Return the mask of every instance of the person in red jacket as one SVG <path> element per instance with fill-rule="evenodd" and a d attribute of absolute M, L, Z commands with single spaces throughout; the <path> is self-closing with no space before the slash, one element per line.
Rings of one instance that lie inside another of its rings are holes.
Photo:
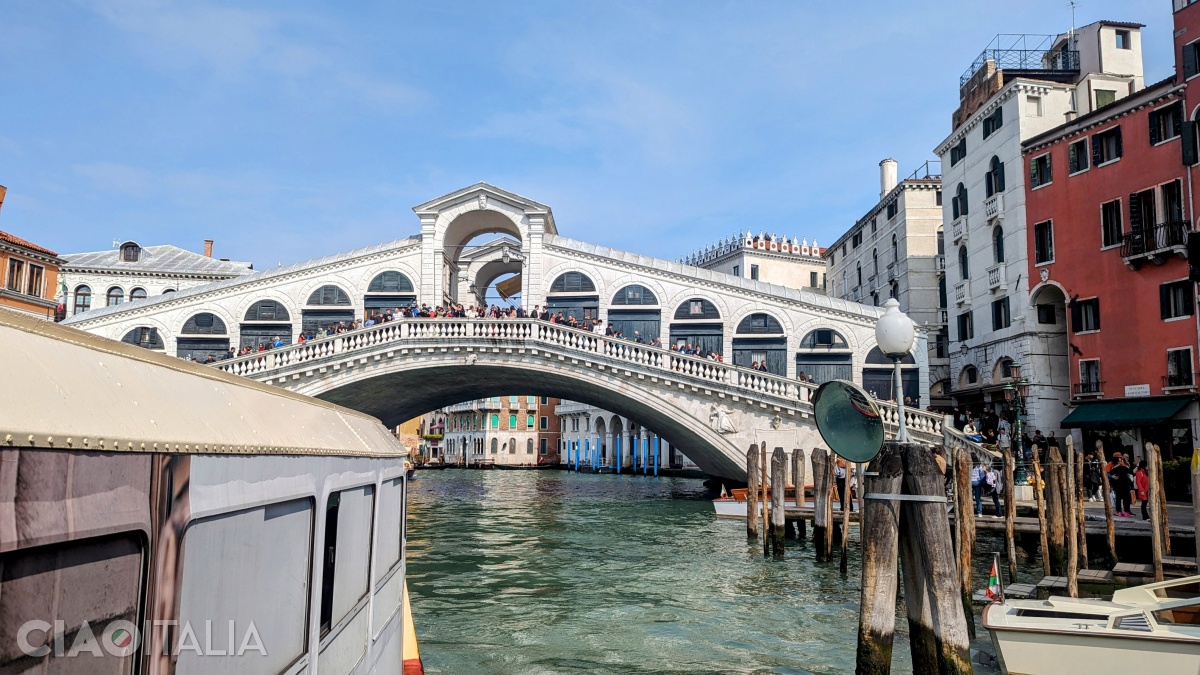
<path fill-rule="evenodd" d="M 1149 485 L 1149 479 L 1145 460 L 1140 460 L 1135 473 L 1135 486 L 1138 499 L 1141 501 L 1141 508 L 1143 520 L 1149 520 L 1148 509 Z"/>

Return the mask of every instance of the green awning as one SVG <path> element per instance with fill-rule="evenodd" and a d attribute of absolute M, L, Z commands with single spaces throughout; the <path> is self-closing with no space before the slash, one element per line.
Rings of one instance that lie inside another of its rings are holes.
<path fill-rule="evenodd" d="M 1155 425 L 1173 417 L 1192 401 L 1194 396 L 1153 397 L 1084 403 L 1078 405 L 1061 423 L 1061 428 L 1112 429 L 1127 429 Z"/>

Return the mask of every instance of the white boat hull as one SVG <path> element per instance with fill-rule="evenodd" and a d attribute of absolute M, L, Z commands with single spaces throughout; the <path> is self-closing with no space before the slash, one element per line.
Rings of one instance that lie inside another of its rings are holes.
<path fill-rule="evenodd" d="M 1200 643 L 1158 639 L 1144 635 L 1117 636 L 1107 631 L 1091 635 L 1063 631 L 1016 629 L 989 627 L 1004 672 L 1013 675 L 1062 675 L 1068 673 L 1129 675 L 1133 673 L 1152 673 L 1156 675 L 1197 675 L 1200 671 Z"/>

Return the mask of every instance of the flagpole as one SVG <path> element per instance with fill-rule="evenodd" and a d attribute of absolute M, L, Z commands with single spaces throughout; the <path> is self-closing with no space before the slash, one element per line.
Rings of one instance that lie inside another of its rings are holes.
<path fill-rule="evenodd" d="M 994 551 L 993 569 L 995 573 L 999 589 L 999 602 L 1002 603 L 1005 601 L 1004 590 L 1004 585 L 1002 577 L 999 571 L 999 553 Z"/>

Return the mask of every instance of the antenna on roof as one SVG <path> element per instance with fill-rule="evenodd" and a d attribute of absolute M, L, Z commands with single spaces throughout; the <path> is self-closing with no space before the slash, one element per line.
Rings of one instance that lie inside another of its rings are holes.
<path fill-rule="evenodd" d="M 1073 48 L 1075 25 L 1075 18 L 1076 0 L 1068 0 L 1071 8 L 1071 29 L 1069 34 L 1070 40 L 1070 44 Z"/>
<path fill-rule="evenodd" d="M 116 238 L 115 237 L 112 241 L 112 248 L 117 248 L 120 244 L 121 242 L 122 241 Z"/>

